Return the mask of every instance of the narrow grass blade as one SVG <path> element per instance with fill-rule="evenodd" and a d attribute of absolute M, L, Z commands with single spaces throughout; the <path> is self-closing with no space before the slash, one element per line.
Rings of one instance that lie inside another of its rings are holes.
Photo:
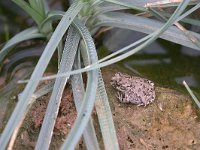
<path fill-rule="evenodd" d="M 184 14 L 185 14 L 187 16 L 187 14 L 184 13 L 182 16 L 183 17 L 181 17 L 175 22 L 180 21 L 191 25 L 200 26 L 200 20 L 196 19 L 191 19 L 193 18 L 187 17 L 184 16 Z M 160 12 L 159 13 L 168 18 L 172 15 L 170 13 Z"/>
<path fill-rule="evenodd" d="M 147 40 L 153 36 L 153 34 L 148 34 L 150 35 L 146 36 L 143 38 L 133 43 L 122 48 L 123 49 L 118 50 L 115 52 L 99 60 L 98 63 L 104 62 L 105 61 L 121 53 L 125 52 L 130 49 L 142 43 Z"/>
<path fill-rule="evenodd" d="M 104 144 L 106 150 L 118 150 L 119 148 L 118 140 L 116 134 L 116 132 L 112 116 L 112 114 L 109 103 L 108 98 L 105 87 L 104 83 L 100 69 L 99 70 L 98 88 L 96 99 L 95 106 L 97 113 L 101 130 L 102 135 Z"/>
<path fill-rule="evenodd" d="M 199 101 L 194 94 L 190 88 L 184 80 L 183 83 L 183 84 L 192 98 L 195 102 L 198 107 L 199 109 L 200 107 L 200 102 Z"/>
<path fill-rule="evenodd" d="M 40 24 L 43 20 L 44 19 L 42 15 L 41 17 L 41 13 L 40 15 L 37 11 L 30 7 L 30 4 L 23 0 L 11 0 L 14 2 L 23 9 L 26 13 L 30 15 L 37 24 L 37 25 L 41 25 Z"/>
<path fill-rule="evenodd" d="M 102 135 L 105 149 L 114 150 L 120 149 L 119 148 L 119 146 L 117 138 L 113 120 L 112 117 L 112 113 L 109 105 L 108 98 L 102 76 L 101 71 L 102 70 L 98 69 L 98 75 L 99 73 L 98 80 L 97 94 L 96 97 L 95 106 L 97 113 L 101 130 Z M 92 62 L 89 62 L 87 54 L 88 53 L 86 47 L 82 47 L 82 54 L 85 66 L 87 66 Z"/>
<path fill-rule="evenodd" d="M 102 135 L 105 149 L 115 150 L 119 149 L 119 145 L 118 142 L 114 125 L 112 117 L 112 113 L 109 105 L 108 98 L 103 80 L 100 69 L 98 69 L 99 76 L 98 79 L 97 95 L 96 96 L 95 106 L 97 113 L 101 130 Z M 88 60 L 86 47 L 82 47 L 82 54 L 85 66 L 89 65 L 90 63 Z"/>
<path fill-rule="evenodd" d="M 21 32 L 17 34 L 9 40 L 1 50 L 0 53 L 0 62 L 2 61 L 7 54 L 11 51 L 13 47 L 22 42 L 28 40 L 38 38 L 45 38 L 45 35 L 41 34 L 36 27 L 32 27 L 27 29 L 23 31 L 21 31 Z"/>
<path fill-rule="evenodd" d="M 148 3 L 143 7 L 152 8 L 160 8 L 169 7 L 178 6 L 182 0 L 160 0 L 155 2 L 149 3 Z M 198 3 L 198 0 L 191 0 L 191 2 L 187 5 L 193 5 Z"/>
<path fill-rule="evenodd" d="M 33 98 L 34 96 L 36 100 L 37 99 L 46 94 L 52 91 L 54 83 L 56 82 L 52 81 L 51 82 L 46 85 L 45 85 L 41 88 L 36 91 L 33 95 Z"/>
<path fill-rule="evenodd" d="M 146 8 L 134 5 L 132 3 L 128 3 L 124 1 L 114 0 L 104 0 L 104 1 L 116 4 L 126 7 L 130 9 L 134 9 L 135 10 L 144 12 L 148 10 Z"/>
<path fill-rule="evenodd" d="M 100 15 L 99 17 L 99 21 L 96 25 L 95 27 L 97 28 L 103 26 L 109 26 L 121 28 L 128 29 L 149 34 L 161 28 L 164 24 L 164 23 L 151 19 L 144 18 L 139 16 L 134 16 L 129 14 L 116 12 L 111 12 L 113 13 L 108 13 L 105 15 Z M 193 44 L 180 30 L 175 27 L 171 26 L 173 27 L 169 27 L 168 30 L 161 35 L 160 34 L 160 38 L 185 46 L 198 50 L 200 50 L 200 48 Z M 190 31 L 194 36 L 200 39 L 200 34 Z M 148 23 L 148 27 L 147 25 Z"/>
<path fill-rule="evenodd" d="M 17 104 L 14 111 L 11 116 L 2 134 L 1 133 L 0 144 L 2 149 L 5 149 L 10 138 L 14 130 L 23 117 L 25 113 L 30 102 L 31 97 L 33 94 L 50 60 L 55 50 L 66 31 L 71 23 L 75 17 L 79 12 L 84 5 L 84 3 L 82 2 L 74 2 L 65 14 L 61 20 L 56 28 L 43 53 L 36 67 L 35 68 L 31 77 L 31 81 L 27 84 Z"/>
<path fill-rule="evenodd" d="M 81 107 L 83 97 L 85 92 L 84 85 L 83 81 L 82 76 L 81 74 L 79 74 L 71 76 L 71 82 L 73 94 L 74 101 L 78 114 Z M 93 124 L 92 117 L 91 117 L 84 131 L 83 136 L 85 144 L 88 150 L 100 150 L 97 138 Z M 80 53 L 77 53 L 77 56 L 74 63 L 74 69 L 78 69 L 81 68 L 80 57 Z"/>
<path fill-rule="evenodd" d="M 38 7 L 36 0 L 28 0 L 28 1 L 30 5 L 33 9 L 38 10 L 35 8 L 39 8 Z"/>
<path fill-rule="evenodd" d="M 88 77 L 86 91 L 83 101 L 76 120 L 70 132 L 67 137 L 66 141 L 64 143 L 61 148 L 61 150 L 70 149 L 74 149 L 84 131 L 85 127 L 86 127 L 91 115 L 93 108 L 95 100 L 96 93 L 98 81 L 98 70 L 93 70 L 88 72 Z M 89 33 L 89 32 L 82 22 L 81 23 L 77 18 L 75 21 L 74 19 L 74 24 L 79 31 L 83 39 L 89 53 L 89 57 L 87 57 L 91 60 L 87 61 L 93 63 L 96 62 L 98 59 L 96 53 L 95 45 L 94 44 L 92 38 Z"/>
<path fill-rule="evenodd" d="M 48 24 L 50 24 L 54 21 L 60 20 L 63 16 L 65 13 L 66 12 L 60 11 L 50 11 L 49 10 L 48 15 L 43 21 L 40 26 L 41 30 L 43 28 Z"/>
<path fill-rule="evenodd" d="M 104 67 L 109 65 L 120 61 L 130 56 L 139 51 L 150 44 L 154 41 L 165 31 L 169 28 L 169 26 L 173 24 L 175 20 L 179 17 L 181 12 L 183 12 L 183 10 L 186 6 L 189 0 L 184 0 L 176 10 L 174 13 L 167 22 L 166 24 L 165 24 L 158 30 L 153 33 L 152 32 L 152 37 L 150 38 L 145 42 L 139 46 L 135 48 L 129 52 L 128 52 L 117 57 L 102 63 L 98 64 L 98 62 L 85 67 L 85 68 L 80 69 L 65 73 L 57 75 L 47 76 L 49 77 L 44 77 L 40 80 L 46 80 L 53 79 L 58 77 L 62 77 L 74 74 L 76 74 L 88 71 L 99 68 Z M 20 83 L 27 82 L 28 81 L 24 81 Z"/>
<path fill-rule="evenodd" d="M 49 148 L 55 123 L 58 113 L 60 104 L 64 89 L 69 77 L 65 77 L 61 78 L 57 78 L 54 85 L 52 94 L 50 98 L 50 100 L 48 104 L 47 110 L 45 114 L 44 121 L 43 121 L 41 130 L 39 136 L 38 141 L 36 145 L 36 150 L 42 150 L 40 149 L 46 150 L 50 149 Z M 60 68 L 58 72 L 59 73 L 70 71 L 74 62 L 75 56 L 78 46 L 80 38 L 79 34 L 78 34 L 74 28 L 75 27 L 70 27 L 68 33 L 67 39 L 66 39 L 64 48 L 60 64 Z"/>
<path fill-rule="evenodd" d="M 100 4 L 95 8 L 94 16 L 93 14 L 92 18 L 93 18 L 98 15 L 108 12 L 120 10 L 124 10 L 129 8 L 119 5 L 117 5 L 112 3 L 106 2 L 104 2 Z"/>
<path fill-rule="evenodd" d="M 198 39 L 189 31 L 182 26 L 182 25 L 177 22 L 176 22 L 173 24 L 177 26 L 177 28 L 178 28 L 182 31 L 185 36 L 193 43 L 200 49 L 200 43 Z M 157 11 L 150 8 L 150 10 L 154 16 L 161 19 L 162 20 L 167 21 L 167 18 L 163 16 L 158 12 Z M 191 11 L 189 10 L 189 12 L 193 12 Z M 198 7 L 195 8 L 198 9 Z M 195 11 L 195 9 L 192 10 Z M 186 14 L 190 15 L 187 13 L 186 13 Z M 200 8 L 200 3 L 199 6 Z M 180 17 L 179 19 L 181 19 Z M 185 17 L 185 14 L 184 15 Z"/>
<path fill-rule="evenodd" d="M 199 9 L 200 5 L 200 3 L 199 3 L 193 7 L 181 15 L 175 22 L 177 22 L 183 19 L 190 14 L 195 11 Z M 200 22 L 198 25 L 200 26 Z M 197 19 L 197 21 L 198 21 L 198 20 Z"/>
<path fill-rule="evenodd" d="M 29 2 L 32 8 L 39 13 L 42 17 L 43 18 L 45 18 L 45 13 L 46 11 L 44 6 L 44 2 L 43 1 L 45 0 L 29 0 Z"/>
<path fill-rule="evenodd" d="M 58 71 L 60 67 L 60 65 L 61 60 L 63 49 L 63 44 L 62 40 L 61 40 L 57 48 L 58 56 Z"/>

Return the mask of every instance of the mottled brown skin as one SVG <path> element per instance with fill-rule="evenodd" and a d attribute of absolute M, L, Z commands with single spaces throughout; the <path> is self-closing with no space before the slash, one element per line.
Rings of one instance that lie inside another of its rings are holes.
<path fill-rule="evenodd" d="M 131 103 L 135 104 L 139 106 L 143 105 L 145 106 L 154 101 L 155 97 L 155 90 L 154 83 L 151 81 L 147 79 L 142 78 L 128 75 L 127 74 L 118 72 L 112 78 L 110 83 L 118 92 L 117 96 L 120 102 L 125 103 Z"/>

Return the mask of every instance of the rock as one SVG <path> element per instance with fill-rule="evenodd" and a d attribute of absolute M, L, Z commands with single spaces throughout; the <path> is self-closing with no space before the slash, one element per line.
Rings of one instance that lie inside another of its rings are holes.
<path fill-rule="evenodd" d="M 120 146 L 120 149 L 139 149 L 143 150 L 150 149 L 195 149 L 196 147 L 200 148 L 200 128 L 199 117 L 198 115 L 199 111 L 193 102 L 189 95 L 184 94 L 172 89 L 163 88 L 158 86 L 155 87 L 156 98 L 154 102 L 145 107 L 140 107 L 126 103 L 126 104 L 119 102 L 116 96 L 116 91 L 109 83 L 112 77 L 115 73 L 120 71 L 123 72 L 124 70 L 114 67 L 108 67 L 103 70 L 103 75 L 112 110 L 114 120 L 118 138 Z"/>

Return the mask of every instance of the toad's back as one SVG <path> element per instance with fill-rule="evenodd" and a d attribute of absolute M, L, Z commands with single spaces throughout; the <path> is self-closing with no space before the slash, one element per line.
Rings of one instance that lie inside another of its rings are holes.
<path fill-rule="evenodd" d="M 143 105 L 145 106 L 155 100 L 155 90 L 154 83 L 151 81 L 147 79 L 142 78 L 128 75 L 127 74 L 118 72 L 112 77 L 111 84 L 118 92 L 118 97 L 120 102 L 127 103 L 131 103 L 139 105 Z"/>

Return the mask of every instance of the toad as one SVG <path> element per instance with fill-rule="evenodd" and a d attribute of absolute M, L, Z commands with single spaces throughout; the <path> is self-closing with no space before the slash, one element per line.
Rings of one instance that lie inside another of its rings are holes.
<path fill-rule="evenodd" d="M 155 100 L 155 89 L 154 84 L 152 81 L 140 77 L 132 76 L 129 75 L 124 73 L 118 72 L 112 78 L 110 84 L 118 91 L 117 96 L 120 102 L 125 103 L 132 103 L 137 105 L 140 106 L 142 105 L 145 106 L 149 104 Z"/>

